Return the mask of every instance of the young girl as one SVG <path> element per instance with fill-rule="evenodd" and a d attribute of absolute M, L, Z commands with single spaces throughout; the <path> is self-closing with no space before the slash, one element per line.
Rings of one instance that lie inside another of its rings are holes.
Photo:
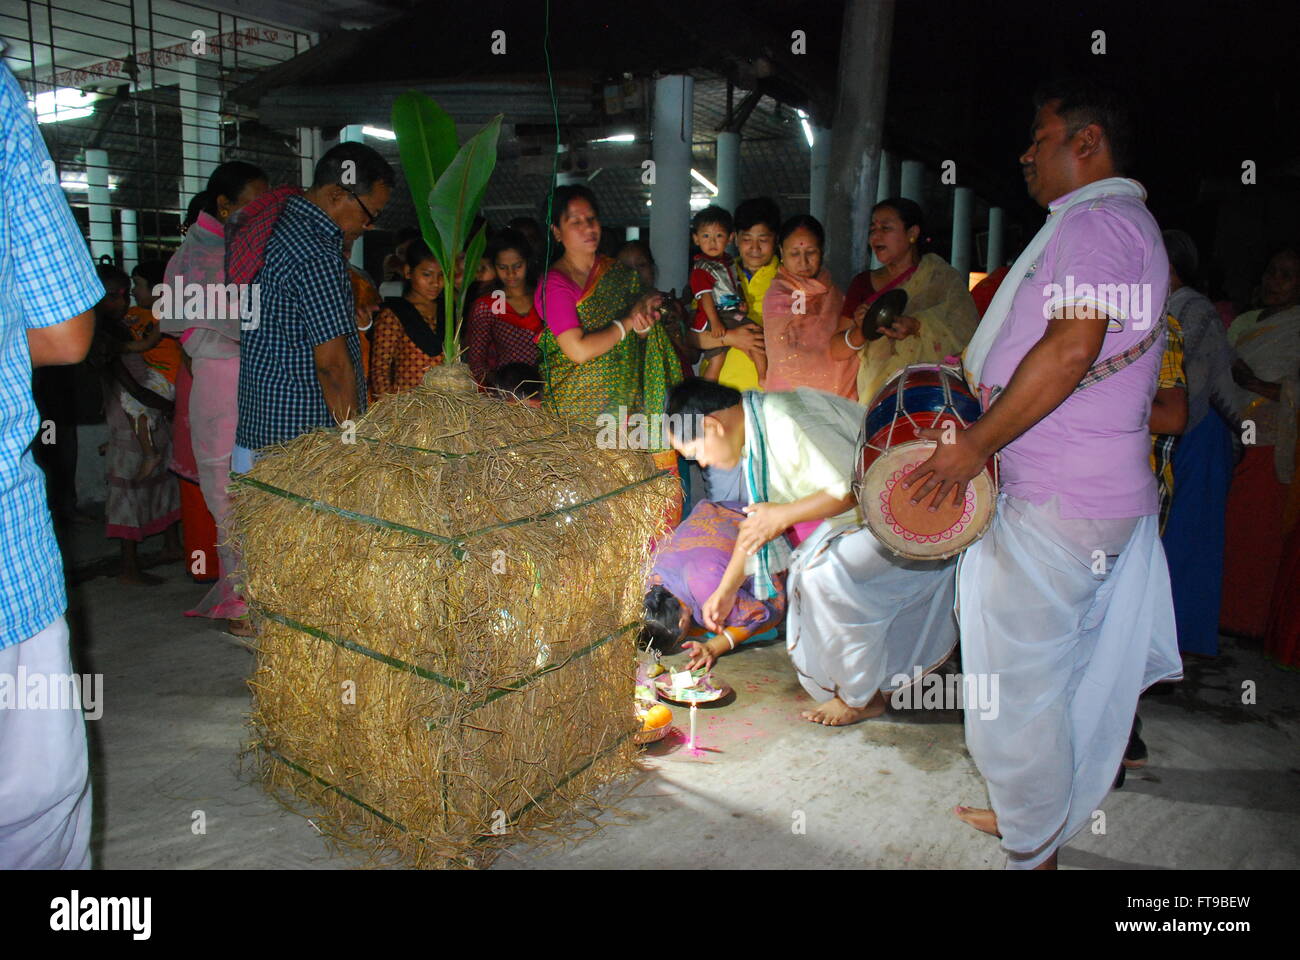
<path fill-rule="evenodd" d="M 721 632 L 705 640 L 703 627 L 692 629 L 692 623 L 704 623 L 701 609 L 720 584 L 734 549 L 741 522 L 746 518 L 739 504 L 701 501 L 657 553 L 644 606 L 643 642 L 665 652 L 679 645 L 690 653 L 689 668 L 710 668 L 717 658 L 743 643 L 773 629 L 784 617 L 786 601 L 781 573 L 774 578 L 779 590 L 774 598 L 759 602 L 752 593 L 752 578 L 743 583 Z M 701 636 L 701 640 L 683 640 L 688 635 Z"/>
<path fill-rule="evenodd" d="M 466 360 L 476 381 L 487 386 L 491 372 L 506 364 L 525 364 L 536 368 L 539 360 L 537 340 L 542 328 L 542 321 L 534 302 L 534 283 L 529 270 L 531 250 L 521 233 L 506 229 L 494 241 L 489 255 L 499 282 L 483 296 L 474 301 L 467 326 Z"/>
<path fill-rule="evenodd" d="M 423 240 L 415 239 L 407 248 L 403 272 L 407 286 L 404 297 L 388 299 L 374 321 L 370 359 L 369 389 L 372 401 L 387 394 L 405 392 L 419 385 L 430 368 L 443 362 L 444 315 L 442 297 L 444 278 L 441 267 Z"/>
<path fill-rule="evenodd" d="M 164 415 L 166 380 L 144 362 L 140 341 L 133 340 L 128 313 L 131 281 L 123 271 L 103 263 L 96 268 L 106 294 L 95 306 L 95 336 L 87 362 L 101 373 L 108 440 L 100 449 L 106 456 L 107 497 L 105 506 L 106 536 L 120 541 L 122 561 L 119 582 L 152 586 L 164 581 L 142 570 L 137 549 L 139 542 L 158 533 L 164 533 L 164 558 L 176 559 L 180 556 L 178 531 L 179 501 L 176 485 L 169 481 L 162 457 L 170 449 L 170 428 Z M 151 473 L 141 470 L 142 462 L 156 452 Z"/>
<path fill-rule="evenodd" d="M 175 385 L 181 362 L 181 348 L 178 339 L 163 334 L 151 309 L 158 298 L 153 293 L 154 288 L 163 282 L 165 266 L 161 261 L 145 261 L 138 264 L 131 273 L 132 293 L 138 305 L 129 309 L 123 322 L 132 340 L 119 342 L 123 353 L 141 353 L 146 367 L 146 378 L 142 385 L 167 400 L 175 401 Z M 131 422 L 143 456 L 136 479 L 144 479 L 158 467 L 162 457 L 161 446 L 155 437 L 162 411 L 142 404 L 124 390 L 120 402 Z"/>

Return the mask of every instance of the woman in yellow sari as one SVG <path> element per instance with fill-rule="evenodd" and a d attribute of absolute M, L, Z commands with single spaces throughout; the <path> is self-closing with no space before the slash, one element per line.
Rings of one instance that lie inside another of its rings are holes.
<path fill-rule="evenodd" d="M 909 364 L 937 364 L 962 352 L 979 322 L 978 311 L 962 275 L 934 253 L 921 253 L 924 233 L 921 207 L 906 198 L 891 198 L 877 203 L 872 212 L 869 231 L 869 245 L 883 266 L 860 274 L 849 285 L 836 337 L 832 338 L 831 352 L 835 360 L 859 354 L 857 389 L 859 402 L 868 406 L 882 385 L 897 372 Z M 897 319 L 890 327 L 866 332 L 862 328 L 864 318 L 873 300 L 890 289 L 902 289 L 908 296 L 907 315 Z"/>
<path fill-rule="evenodd" d="M 662 295 L 647 289 L 636 272 L 615 259 L 598 254 L 601 230 L 595 197 L 586 187 L 573 185 L 559 187 L 552 198 L 550 230 L 563 252 L 538 286 L 534 299 L 545 326 L 540 337 L 541 371 L 545 384 L 543 405 L 556 414 L 599 428 L 612 416 L 619 423 L 634 415 L 662 415 L 668 390 L 682 379 L 681 367 L 668 335 L 657 321 Z M 656 429 L 647 431 L 659 467 L 678 475 L 676 454 Z M 681 497 L 669 517 L 674 525 L 680 519 Z M 618 436 L 637 437 L 637 430 L 619 430 Z"/>

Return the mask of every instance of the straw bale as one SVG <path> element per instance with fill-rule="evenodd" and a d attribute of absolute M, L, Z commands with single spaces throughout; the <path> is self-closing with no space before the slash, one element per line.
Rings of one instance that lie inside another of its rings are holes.
<path fill-rule="evenodd" d="M 651 543 L 661 534 L 674 479 L 660 475 L 648 453 L 598 448 L 595 433 L 518 403 L 483 396 L 444 370 L 417 389 L 379 401 L 357 424 L 353 443 L 338 429 L 307 434 L 273 451 L 233 485 L 236 543 L 243 556 L 243 590 L 259 621 L 252 718 L 258 769 L 272 791 L 304 801 L 325 833 L 418 866 L 484 865 L 500 845 L 563 822 L 597 785 L 630 769 L 635 631 Z"/>

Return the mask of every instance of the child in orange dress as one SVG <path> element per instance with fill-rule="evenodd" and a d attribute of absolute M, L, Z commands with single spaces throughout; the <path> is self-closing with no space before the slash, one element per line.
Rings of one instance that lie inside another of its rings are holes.
<path fill-rule="evenodd" d="M 147 367 L 147 379 L 143 386 L 167 400 L 175 400 L 175 381 L 184 354 L 179 341 L 174 337 L 162 333 L 152 308 L 157 299 L 153 292 L 154 287 L 163 282 L 164 264 L 159 261 L 145 261 L 137 265 L 132 272 L 132 293 L 139 305 L 128 310 L 124 323 L 132 339 L 120 345 L 123 352 L 140 353 Z M 122 408 L 132 422 L 136 438 L 142 450 L 142 460 L 137 479 L 144 479 L 158 467 L 162 456 L 153 436 L 163 412 L 139 402 L 125 389 L 121 395 Z"/>

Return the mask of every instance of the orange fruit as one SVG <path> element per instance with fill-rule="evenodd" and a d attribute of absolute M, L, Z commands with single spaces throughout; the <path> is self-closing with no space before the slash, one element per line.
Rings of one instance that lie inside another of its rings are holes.
<path fill-rule="evenodd" d="M 643 718 L 643 730 L 652 730 L 657 729 L 671 722 L 673 718 L 672 710 L 663 704 L 656 704 L 647 711 Z"/>

